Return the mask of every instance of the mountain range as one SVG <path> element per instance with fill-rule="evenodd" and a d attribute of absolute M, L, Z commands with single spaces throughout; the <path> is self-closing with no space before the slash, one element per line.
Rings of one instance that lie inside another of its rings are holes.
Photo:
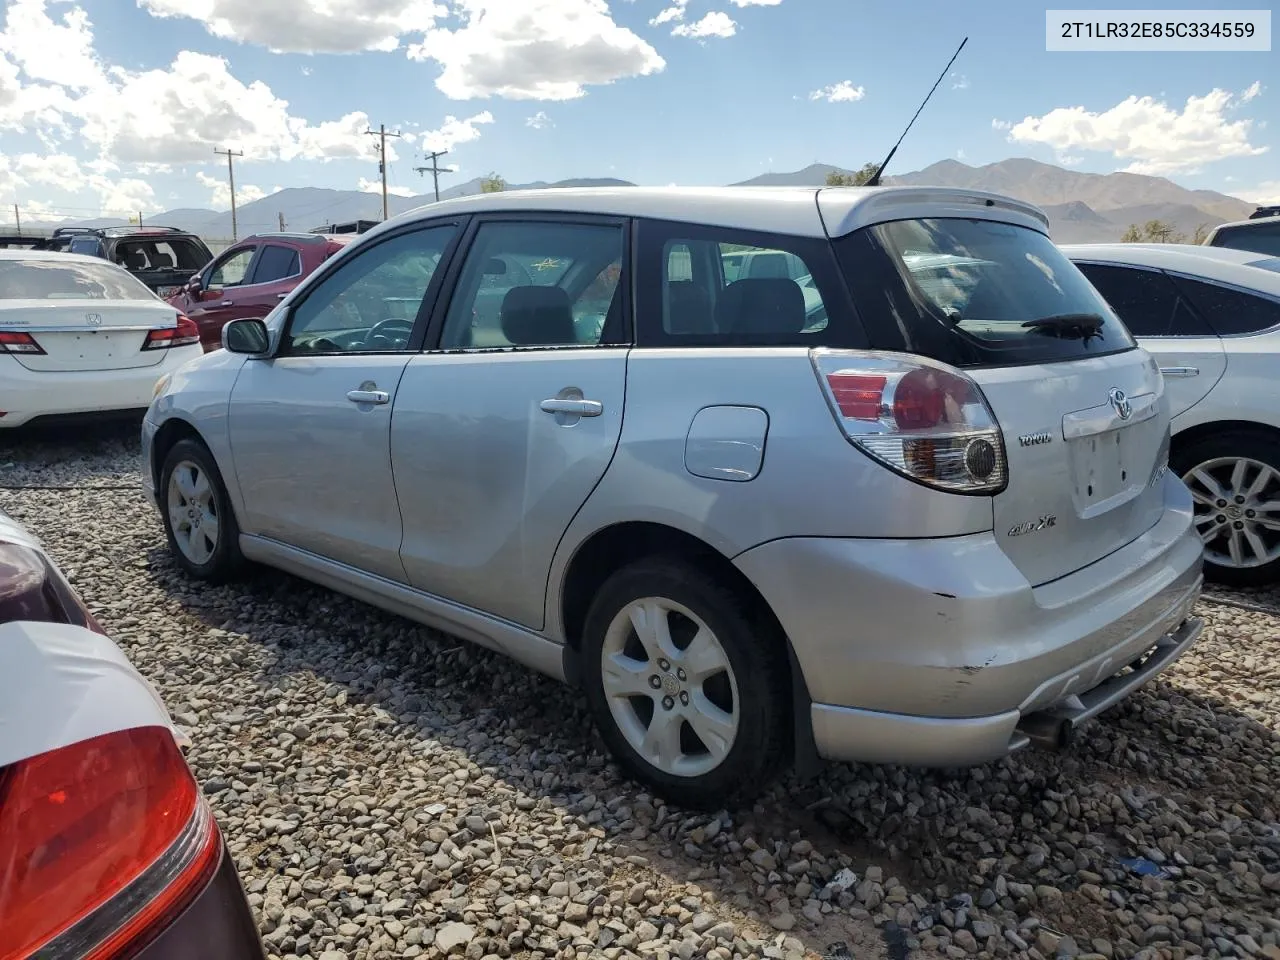
<path fill-rule="evenodd" d="M 986 190 L 1006 194 L 1040 206 L 1049 218 L 1051 235 L 1059 243 L 1118 241 L 1129 225 L 1155 220 L 1172 223 L 1176 230 L 1191 237 L 1198 228 L 1246 218 L 1256 205 L 1218 192 L 1186 189 L 1165 178 L 1119 172 L 1108 174 L 1084 173 L 1025 158 L 1015 158 L 977 167 L 954 160 L 943 160 L 918 171 L 884 178 L 885 185 L 933 185 Z M 237 208 L 238 236 L 285 229 L 302 230 L 343 220 L 380 219 L 381 197 L 376 193 L 307 187 L 285 189 Z M 231 213 L 197 208 L 180 208 L 147 218 L 148 223 L 183 228 L 224 244 L 232 235 Z M 792 173 L 765 173 L 736 185 L 822 185 L 832 172 L 849 173 L 847 169 L 826 164 L 814 164 Z M 508 185 L 508 189 L 558 188 L 581 186 L 631 186 L 628 181 L 610 178 L 587 178 Z M 388 205 L 392 215 L 432 202 L 431 194 L 406 197 L 390 196 Z M 39 231 L 58 226 L 123 226 L 124 220 L 101 218 L 87 221 L 23 224 Z M 441 190 L 441 200 L 480 192 L 482 180 L 478 178 Z"/>

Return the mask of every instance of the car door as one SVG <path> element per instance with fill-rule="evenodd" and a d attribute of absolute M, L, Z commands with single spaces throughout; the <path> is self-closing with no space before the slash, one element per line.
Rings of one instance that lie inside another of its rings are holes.
<path fill-rule="evenodd" d="M 301 276 L 301 261 L 299 251 L 293 247 L 282 243 L 262 242 L 252 268 L 252 273 L 245 283 L 236 290 L 232 298 L 237 310 L 237 317 L 264 317 L 294 288 Z"/>
<path fill-rule="evenodd" d="M 259 246 L 254 243 L 233 246 L 218 257 L 202 272 L 200 290 L 193 295 L 189 292 L 186 296 L 187 306 L 184 312 L 196 323 L 206 350 L 221 348 L 221 329 L 228 321 L 241 317 L 237 301 L 237 290 L 250 274 Z"/>
<path fill-rule="evenodd" d="M 1221 340 L 1207 321 L 1182 294 L 1166 274 L 1154 268 L 1080 261 L 1077 265 L 1143 346 L 1156 358 L 1162 372 L 1172 418 L 1182 414 L 1205 398 L 1226 372 L 1227 359 Z"/>
<path fill-rule="evenodd" d="M 535 629 L 543 627 L 546 586 L 553 554 L 564 532 L 611 462 L 620 436 L 629 341 L 626 266 L 627 229 L 620 219 L 555 217 L 481 219 L 471 228 L 466 257 L 451 273 L 452 294 L 432 325 L 437 346 L 410 360 L 396 398 L 391 431 L 391 456 L 404 530 L 401 558 L 410 583 L 424 591 Z"/>
<path fill-rule="evenodd" d="M 457 223 L 411 227 L 383 237 L 333 267 L 308 288 L 283 319 L 277 347 L 270 358 L 247 360 L 236 381 L 229 403 L 229 432 L 236 475 L 245 502 L 244 532 L 265 537 L 397 582 L 406 580 L 399 558 L 401 521 L 391 467 L 390 430 L 393 406 L 406 364 L 420 348 L 440 277 L 438 268 L 458 235 Z M 408 320 L 386 316 L 383 298 L 417 296 L 418 308 Z"/>

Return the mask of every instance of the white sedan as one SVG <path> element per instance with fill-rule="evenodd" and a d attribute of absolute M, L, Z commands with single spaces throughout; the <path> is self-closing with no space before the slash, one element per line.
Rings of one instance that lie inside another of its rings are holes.
<path fill-rule="evenodd" d="M 110 413 L 143 412 L 151 400 L 157 378 L 202 355 L 196 324 L 163 301 L 125 269 L 101 259 L 68 253 L 0 249 L 0 430 L 22 426 L 38 419 Z"/>
<path fill-rule="evenodd" d="M 1280 580 L 1280 258 L 1234 249 L 1190 245 L 1118 243 L 1062 246 L 1144 347 L 1156 357 L 1163 373 L 1172 413 L 1170 465 L 1184 479 L 1196 501 L 1196 524 L 1205 543 L 1206 576 L 1235 586 L 1256 586 Z"/>

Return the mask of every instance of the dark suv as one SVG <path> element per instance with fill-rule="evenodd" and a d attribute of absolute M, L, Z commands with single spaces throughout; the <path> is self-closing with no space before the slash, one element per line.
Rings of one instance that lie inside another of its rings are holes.
<path fill-rule="evenodd" d="M 177 228 L 158 226 L 98 228 L 72 227 L 55 229 L 52 239 L 67 241 L 68 252 L 100 257 L 121 265 L 164 299 L 177 292 L 193 273 L 204 267 L 213 257 L 212 251 L 198 236 Z"/>
<path fill-rule="evenodd" d="M 166 301 L 196 322 L 206 352 L 220 348 L 222 326 L 231 319 L 262 318 L 304 278 L 354 238 L 354 234 L 337 237 L 310 233 L 267 233 L 248 237 L 227 248 L 195 276 L 190 276 Z"/>
<path fill-rule="evenodd" d="M 1280 257 L 1280 208 L 1260 207 L 1248 220 L 1222 224 L 1213 229 L 1204 242 L 1207 246 L 1224 247 Z"/>

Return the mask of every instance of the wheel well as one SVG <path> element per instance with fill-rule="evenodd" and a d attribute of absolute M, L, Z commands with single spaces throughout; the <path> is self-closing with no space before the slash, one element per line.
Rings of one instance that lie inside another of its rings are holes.
<path fill-rule="evenodd" d="M 1199 424 L 1174 434 L 1171 439 L 1171 449 L 1177 449 L 1199 441 L 1207 437 L 1232 432 L 1247 432 L 1265 435 L 1274 441 L 1280 441 L 1280 429 L 1269 425 L 1252 421 L 1219 420 Z"/>
<path fill-rule="evenodd" d="M 152 443 L 152 479 L 158 490 L 160 479 L 160 471 L 169 452 L 177 443 L 184 439 L 192 439 L 207 447 L 198 431 L 186 421 L 176 418 L 170 418 L 159 428 Z"/>

